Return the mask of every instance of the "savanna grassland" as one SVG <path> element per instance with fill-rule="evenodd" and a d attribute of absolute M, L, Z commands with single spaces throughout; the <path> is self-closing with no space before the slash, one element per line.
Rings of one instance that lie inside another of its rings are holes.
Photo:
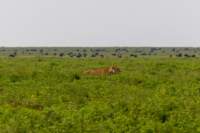
<path fill-rule="evenodd" d="M 183 58 L 153 57 L 123 58 L 67 58 L 45 57 L 18 57 L 14 58 L 4 57 L 0 57 L 0 133 L 24 133 L 28 132 L 39 133 L 47 132 L 70 133 L 85 133 L 89 132 L 100 133 L 151 133 L 155 132 L 168 133 L 174 132 L 179 133 L 191 133 L 200 132 L 200 62 L 199 58 Z M 116 64 L 121 70 L 121 74 L 102 76 L 89 76 L 81 73 L 86 69 L 113 65 L 111 64 Z"/>

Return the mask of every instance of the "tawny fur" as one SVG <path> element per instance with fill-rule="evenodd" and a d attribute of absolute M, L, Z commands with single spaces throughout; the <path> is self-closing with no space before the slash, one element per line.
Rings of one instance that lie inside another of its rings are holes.
<path fill-rule="evenodd" d="M 110 67 L 96 68 L 85 71 L 84 70 L 84 74 L 91 75 L 107 75 L 116 74 L 120 72 L 120 69 L 119 68 L 115 66 L 112 66 Z"/>

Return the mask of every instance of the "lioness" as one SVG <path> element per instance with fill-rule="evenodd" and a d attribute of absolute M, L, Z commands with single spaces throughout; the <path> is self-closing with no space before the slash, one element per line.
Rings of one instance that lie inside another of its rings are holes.
<path fill-rule="evenodd" d="M 116 74 L 120 72 L 120 69 L 116 66 L 112 66 L 110 67 L 96 68 L 85 71 L 84 70 L 84 74 L 93 75 L 107 75 Z"/>

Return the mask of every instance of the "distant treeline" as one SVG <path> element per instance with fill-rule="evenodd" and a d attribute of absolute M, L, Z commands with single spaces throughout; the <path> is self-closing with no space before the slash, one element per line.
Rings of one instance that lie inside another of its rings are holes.
<path fill-rule="evenodd" d="M 194 48 L 184 47 L 186 48 L 180 47 L 182 48 L 174 47 L 146 47 L 108 47 L 110 48 L 102 47 L 52 47 L 15 47 L 9 48 L 5 47 L 1 47 L 0 50 L 0 55 L 9 56 L 9 57 L 24 56 L 34 56 L 38 55 L 43 56 L 67 57 L 78 58 L 83 58 L 90 57 L 92 58 L 97 57 L 101 58 L 108 57 L 115 57 L 119 58 L 126 57 L 132 57 L 136 58 L 140 56 L 158 56 L 179 57 L 199 57 L 200 53 L 200 48 Z"/>

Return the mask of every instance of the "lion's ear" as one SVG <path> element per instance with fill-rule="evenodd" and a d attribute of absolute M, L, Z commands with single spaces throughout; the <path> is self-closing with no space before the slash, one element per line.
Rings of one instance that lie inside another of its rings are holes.
<path fill-rule="evenodd" d="M 115 64 L 113 64 L 113 67 L 117 67 L 117 65 Z"/>
<path fill-rule="evenodd" d="M 117 65 L 116 64 L 112 64 L 112 67 L 116 67 Z"/>

